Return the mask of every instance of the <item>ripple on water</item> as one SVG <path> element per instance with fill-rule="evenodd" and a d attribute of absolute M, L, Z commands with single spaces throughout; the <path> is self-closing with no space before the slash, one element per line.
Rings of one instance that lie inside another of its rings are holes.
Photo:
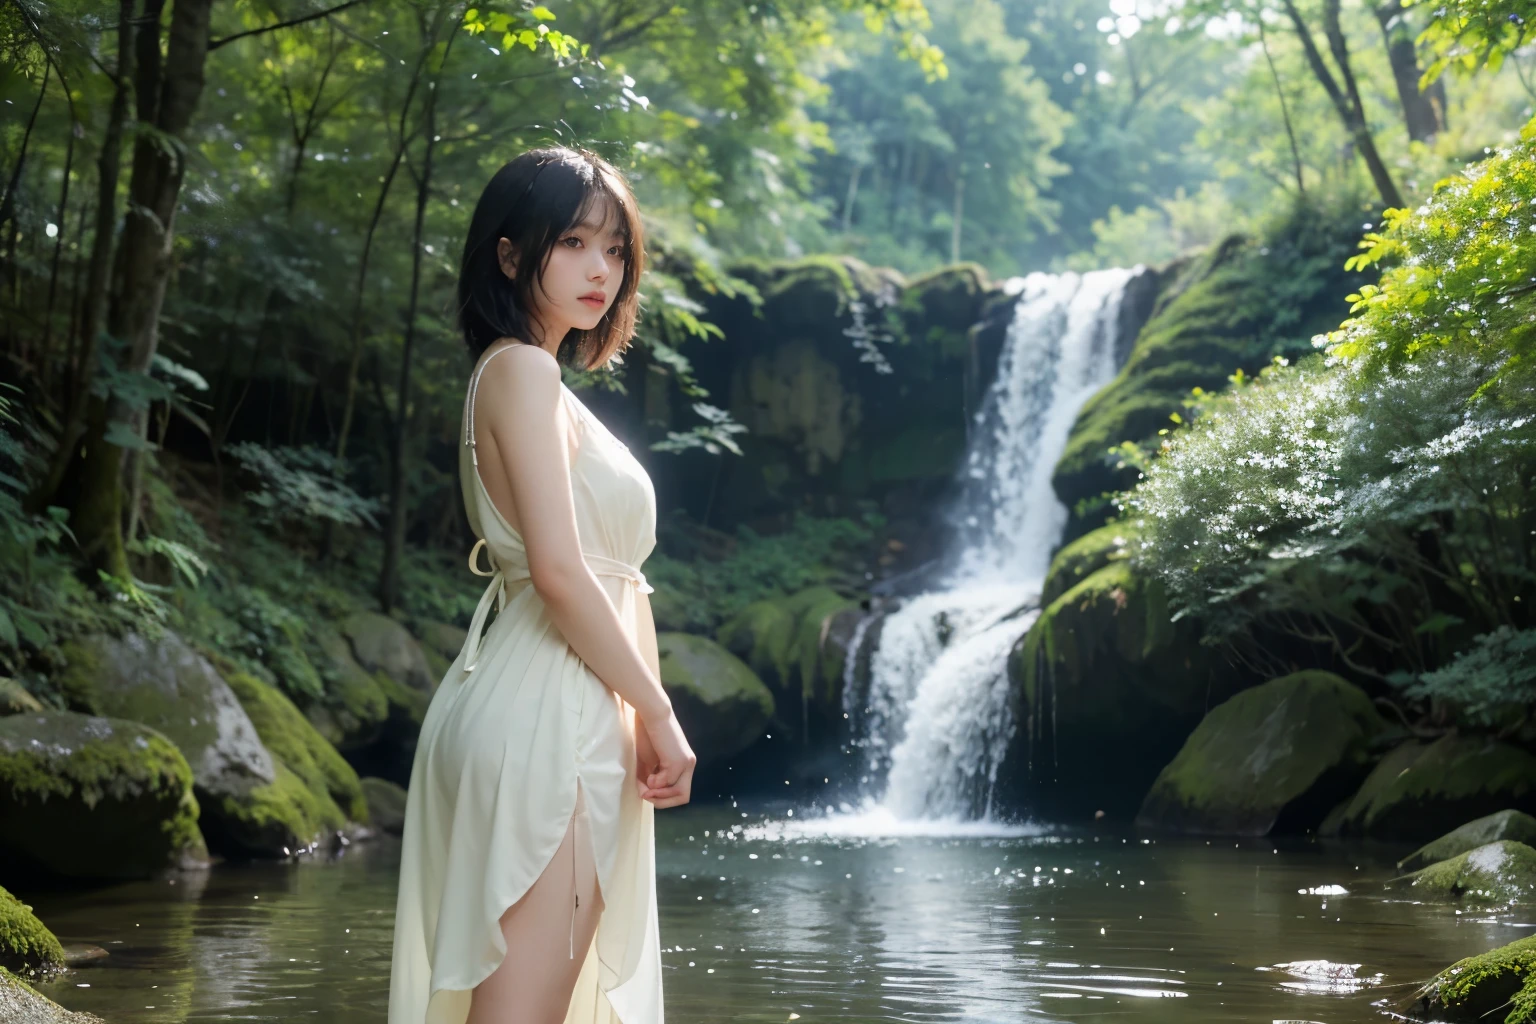
<path fill-rule="evenodd" d="M 829 811 L 823 815 L 766 821 L 743 828 L 743 838 L 757 840 L 868 838 L 1027 838 L 1046 835 L 1052 830 L 1048 827 L 1029 822 L 1007 822 L 989 819 L 966 820 L 960 818 L 902 819 L 883 806 L 870 803 L 859 808 L 845 811 Z"/>

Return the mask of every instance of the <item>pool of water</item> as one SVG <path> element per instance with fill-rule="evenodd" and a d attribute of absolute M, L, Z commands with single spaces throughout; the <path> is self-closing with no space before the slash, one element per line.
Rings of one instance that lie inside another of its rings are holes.
<path fill-rule="evenodd" d="M 669 1022 L 828 1020 L 946 1022 L 1135 1020 L 1150 1022 L 1307 1021 L 1325 1024 L 1384 1020 L 1382 1008 L 1451 961 L 1531 933 L 1532 913 L 1488 915 L 1388 898 L 1381 886 L 1400 850 L 1303 842 L 1145 839 L 1127 834 L 902 825 L 857 817 L 818 822 L 743 803 L 741 807 L 687 807 L 657 813 L 659 896 Z M 114 1024 L 311 1019 L 366 1024 L 385 1021 L 398 844 L 358 844 L 336 862 L 224 867 L 203 874 L 82 892 L 21 891 L 64 941 L 101 945 L 111 956 L 44 987 L 66 1007 L 93 1011 Z"/>

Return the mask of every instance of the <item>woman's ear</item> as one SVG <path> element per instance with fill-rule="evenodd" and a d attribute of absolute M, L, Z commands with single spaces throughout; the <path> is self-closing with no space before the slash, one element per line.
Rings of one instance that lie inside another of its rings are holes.
<path fill-rule="evenodd" d="M 498 239 L 497 248 L 498 263 L 506 277 L 511 279 L 515 276 L 516 266 L 516 258 L 512 244 L 509 239 L 502 237 Z"/>

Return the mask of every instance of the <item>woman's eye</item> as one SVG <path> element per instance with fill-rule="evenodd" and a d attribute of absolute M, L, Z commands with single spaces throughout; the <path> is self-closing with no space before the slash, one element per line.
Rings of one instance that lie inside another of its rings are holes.
<path fill-rule="evenodd" d="M 582 242 L 577 236 L 568 236 L 561 241 L 564 243 L 574 243 L 578 245 Z"/>

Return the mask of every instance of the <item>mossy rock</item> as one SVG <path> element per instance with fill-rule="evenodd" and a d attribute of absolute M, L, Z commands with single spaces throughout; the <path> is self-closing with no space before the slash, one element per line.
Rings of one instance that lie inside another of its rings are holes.
<path fill-rule="evenodd" d="M 823 716 L 841 712 L 842 649 L 827 642 L 830 620 L 840 612 L 856 607 L 854 602 L 828 587 L 813 587 L 798 592 L 787 599 L 786 608 L 796 619 L 795 647 L 798 658 L 798 675 L 802 696 Z"/>
<path fill-rule="evenodd" d="M 1526 844 L 1509 840 L 1500 840 L 1476 848 L 1392 881 L 1392 888 L 1408 890 L 1420 898 L 1463 899 L 1481 903 L 1529 903 L 1536 894 L 1536 850 Z"/>
<path fill-rule="evenodd" d="M 1447 1024 L 1488 1024 L 1499 1021 L 1509 1024 L 1530 1024 L 1536 1020 L 1536 936 L 1524 938 L 1486 953 L 1464 959 L 1443 971 L 1415 994 L 1401 1010 L 1411 1019 L 1441 1021 Z"/>
<path fill-rule="evenodd" d="M 1349 793 L 1370 770 L 1370 745 L 1387 727 L 1363 691 L 1332 673 L 1307 670 L 1243 691 L 1212 710 L 1192 733 L 1174 760 L 1160 773 L 1142 805 L 1137 824 L 1203 834 L 1265 835 L 1278 826 L 1282 832 L 1313 829 L 1342 795 Z"/>
<path fill-rule="evenodd" d="M 0 1020 L 8 1024 L 104 1024 L 101 1018 L 88 1013 L 67 1010 L 38 992 L 23 980 L 0 966 Z"/>
<path fill-rule="evenodd" d="M 0 886 L 0 967 L 29 976 L 46 977 L 61 971 L 65 966 L 65 952 L 57 937 L 35 916 L 31 907 L 23 903 L 4 888 Z"/>
<path fill-rule="evenodd" d="M 430 696 L 441 677 L 434 678 L 423 648 L 403 625 L 390 617 L 376 612 L 358 612 L 338 624 L 338 629 L 349 642 L 357 662 L 370 673 L 383 673 L 402 685 Z"/>
<path fill-rule="evenodd" d="M 143 723 L 170 738 L 190 764 L 203 814 L 203 832 L 215 853 L 237 856 L 267 852 L 240 845 L 240 821 L 261 802 L 256 792 L 276 782 L 276 767 L 235 693 L 204 657 L 170 632 L 155 639 L 132 633 L 122 637 L 91 636 L 65 646 L 66 669 L 54 680 L 73 710 Z"/>
<path fill-rule="evenodd" d="M 1114 379 L 1082 406 L 1053 475 L 1054 491 L 1069 508 L 1083 508 L 1068 526 L 1068 537 L 1098 527 L 1109 508 L 1099 497 L 1133 487 L 1139 474 L 1133 465 L 1109 453 L 1123 442 L 1155 443 L 1158 429 L 1174 427 L 1169 418 L 1196 387 L 1215 392 L 1227 388 L 1229 376 L 1240 369 L 1250 374 L 1268 364 L 1276 353 L 1303 351 L 1314 334 L 1334 328 L 1349 312 L 1344 297 L 1364 283 L 1361 273 L 1343 270 L 1344 257 L 1354 248 L 1357 234 L 1337 212 L 1299 207 L 1289 222 L 1262 239 L 1233 234 L 1196 256 L 1159 273 L 1161 291 Z"/>
<path fill-rule="evenodd" d="M 716 633 L 716 640 L 733 654 L 741 659 L 766 683 L 777 690 L 783 691 L 798 662 L 794 649 L 797 623 L 794 616 L 785 606 L 783 599 L 764 599 L 749 604 L 722 625 Z"/>
<path fill-rule="evenodd" d="M 364 669 L 354 657 L 350 643 L 337 631 L 326 626 L 316 630 L 316 641 L 321 657 L 321 673 L 325 680 L 324 698 L 305 707 L 306 716 L 321 734 L 339 750 L 350 751 L 367 747 L 379 739 L 390 716 L 390 700 L 377 675 Z M 396 684 L 393 689 L 403 689 Z"/>
<path fill-rule="evenodd" d="M 809 587 L 789 596 L 752 602 L 718 629 L 715 639 L 733 654 L 742 659 L 777 696 L 784 711 L 792 710 L 783 704 L 805 700 L 822 716 L 841 712 L 841 695 L 843 648 L 827 641 L 830 620 L 839 613 L 858 606 L 828 586 Z"/>
<path fill-rule="evenodd" d="M 665 632 L 657 634 L 661 679 L 673 705 L 677 717 L 701 766 L 735 755 L 757 741 L 773 716 L 775 704 L 772 693 L 743 661 L 709 638 L 689 634 Z"/>
<path fill-rule="evenodd" d="M 1467 823 L 1431 842 L 1397 863 L 1399 870 L 1410 871 L 1450 859 L 1468 851 L 1501 840 L 1512 840 L 1536 848 L 1536 818 L 1519 811 L 1507 809 Z"/>
<path fill-rule="evenodd" d="M 237 673 L 230 676 L 229 683 L 255 724 L 255 728 L 279 765 L 274 783 L 254 790 L 245 811 L 235 816 L 236 808 L 225 808 L 231 819 L 225 826 L 240 832 L 232 838 L 243 848 L 263 856 L 287 856 L 312 847 L 327 833 L 343 829 L 350 823 L 368 821 L 368 807 L 356 772 L 281 691 L 254 677 Z"/>
<path fill-rule="evenodd" d="M 966 330 L 981 319 L 983 304 L 993 289 L 988 272 L 977 263 L 964 262 L 949 265 L 909 278 L 901 299 L 902 308 L 910 314 L 913 325 L 933 326 L 944 325 L 963 337 Z"/>
<path fill-rule="evenodd" d="M 1354 795 L 1332 811 L 1319 829 L 1323 834 L 1426 841 L 1465 821 L 1469 815 L 1486 815 L 1501 809 L 1536 810 L 1536 755 L 1488 736 L 1467 736 L 1451 733 L 1431 743 L 1413 740 L 1400 746 L 1384 757 Z"/>
<path fill-rule="evenodd" d="M 1188 622 L 1173 623 L 1162 583 L 1138 575 L 1127 560 L 1114 560 L 1093 571 L 1045 607 L 1009 655 L 1008 668 L 1016 729 L 1000 773 L 1000 800 L 1059 821 L 1092 818 L 1097 810 L 1123 821 L 1134 816 L 1155 777 L 1171 761 L 1209 709 L 1241 689 L 1244 680 L 1199 641 L 1199 629 Z"/>
<path fill-rule="evenodd" d="M 151 877 L 165 870 L 206 862 L 207 852 L 197 826 L 199 811 L 190 766 L 175 745 L 161 733 L 139 723 L 67 712 L 47 712 L 0 718 L 0 864 L 11 863 L 21 870 L 73 878 L 94 879 Z"/>
<path fill-rule="evenodd" d="M 446 676 L 454 661 L 462 650 L 467 638 L 467 630 L 449 623 L 435 622 L 421 622 L 416 624 L 416 633 L 426 655 L 432 675 L 439 681 Z"/>
<path fill-rule="evenodd" d="M 44 705 L 17 681 L 8 677 L 0 677 L 0 717 L 9 715 L 44 711 Z"/>
<path fill-rule="evenodd" d="M 1137 536 L 1135 528 L 1129 523 L 1111 523 L 1074 540 L 1057 551 L 1053 557 L 1043 585 L 1041 599 L 1042 605 L 1049 605 L 1085 579 L 1114 560 L 1125 557 L 1129 554 Z"/>
<path fill-rule="evenodd" d="M 374 826 L 387 833 L 398 835 L 403 832 L 407 797 L 407 791 L 396 783 L 378 777 L 364 777 L 360 781 L 367 802 L 370 818 Z"/>

